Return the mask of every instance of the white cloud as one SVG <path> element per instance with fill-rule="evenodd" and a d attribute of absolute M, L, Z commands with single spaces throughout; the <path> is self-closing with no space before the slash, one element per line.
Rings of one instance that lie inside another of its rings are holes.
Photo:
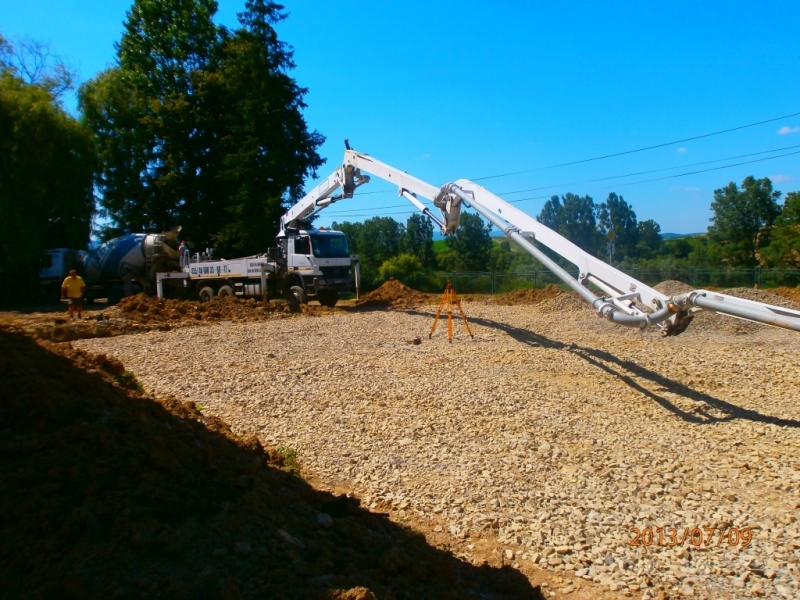
<path fill-rule="evenodd" d="M 769 178 L 773 183 L 777 183 L 788 182 L 794 180 L 793 176 L 782 174 L 770 175 Z"/>
<path fill-rule="evenodd" d="M 783 126 L 776 132 L 780 135 L 786 135 L 794 133 L 800 133 L 800 126 L 794 127 Z"/>
<path fill-rule="evenodd" d="M 427 159 L 431 157 L 431 155 L 427 153 L 424 154 L 419 157 L 419 158 L 423 160 Z"/>
<path fill-rule="evenodd" d="M 676 149 L 677 154 L 678 153 L 685 153 L 688 151 L 687 148 L 683 147 L 680 147 Z"/>

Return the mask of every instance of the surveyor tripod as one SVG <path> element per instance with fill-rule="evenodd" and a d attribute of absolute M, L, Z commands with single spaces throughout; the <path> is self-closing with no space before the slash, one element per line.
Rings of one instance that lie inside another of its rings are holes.
<path fill-rule="evenodd" d="M 474 339 L 465 314 L 462 308 L 459 300 L 452 285 L 452 280 L 448 280 L 446 288 L 441 301 L 432 327 L 429 336 L 429 340 L 435 331 L 439 318 L 446 303 L 447 307 L 448 337 L 450 343 L 452 343 L 453 335 L 453 304 L 456 305 L 463 319 L 467 331 L 472 339 Z"/>

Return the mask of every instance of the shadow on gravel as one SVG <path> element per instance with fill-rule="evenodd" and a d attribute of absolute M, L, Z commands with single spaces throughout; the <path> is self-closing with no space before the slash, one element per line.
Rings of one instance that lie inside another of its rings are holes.
<path fill-rule="evenodd" d="M 476 567 L 426 543 L 423 536 L 379 514 L 360 509 L 358 500 L 316 491 L 294 473 L 292 451 L 263 449 L 255 438 L 241 439 L 217 418 L 203 416 L 201 407 L 171 399 L 156 401 L 137 390 L 141 387 L 119 361 L 73 349 L 67 344 L 39 343 L 15 330 L 0 329 L 0 598 L 304 598 L 364 600 L 372 598 L 543 598 L 522 574 L 510 568 Z M 202 382 L 202 372 L 186 375 Z"/>
<path fill-rule="evenodd" d="M 800 421 L 774 417 L 740 407 L 705 393 L 697 391 L 683 384 L 633 362 L 621 359 L 606 351 L 560 342 L 532 332 L 487 319 L 470 317 L 469 321 L 491 328 L 501 330 L 518 342 L 531 346 L 570 351 L 593 366 L 603 370 L 654 401 L 664 408 L 687 422 L 698 424 L 709 424 L 740 419 L 776 425 L 783 427 L 800 427 Z M 640 377 L 649 381 L 666 390 L 697 402 L 697 408 L 691 412 L 684 411 L 664 397 L 638 383 L 632 376 Z M 710 408 L 725 414 L 721 417 L 709 413 Z M 427 313 L 416 312 L 421 315 Z"/>

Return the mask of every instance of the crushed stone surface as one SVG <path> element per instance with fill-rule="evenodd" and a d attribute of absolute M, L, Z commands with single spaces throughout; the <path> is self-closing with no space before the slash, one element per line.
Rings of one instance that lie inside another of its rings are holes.
<path fill-rule="evenodd" d="M 293 453 L 284 448 L 264 448 L 254 435 L 236 435 L 226 423 L 195 404 L 168 396 L 157 399 L 142 391 L 121 362 L 105 355 L 81 351 L 66 343 L 37 342 L 20 327 L 0 326 L 0 589 L 1 598 L 262 598 L 338 600 L 441 599 L 541 600 L 541 592 L 520 571 L 507 566 L 474 565 L 433 544 L 406 524 L 360 506 L 358 498 L 318 490 L 296 475 Z"/>
<path fill-rule="evenodd" d="M 377 303 L 354 312 L 337 311 L 315 318 L 226 324 L 74 342 L 74 346 L 119 359 L 153 394 L 178 396 L 202 405 L 204 414 L 221 417 L 239 434 L 256 434 L 265 445 L 296 448 L 301 469 L 331 488 L 349 488 L 371 508 L 388 510 L 398 518 L 426 524 L 447 536 L 459 554 L 469 558 L 475 546 L 491 542 L 509 562 L 572 576 L 610 592 L 644 598 L 689 596 L 723 598 L 750 596 L 797 598 L 800 587 L 800 339 L 796 333 L 701 313 L 683 335 L 661 339 L 656 331 L 631 330 L 602 320 L 573 294 L 564 293 L 534 305 L 503 306 L 463 301 L 475 338 L 470 340 L 459 320 L 454 321 L 455 339 L 450 344 L 441 328 L 428 340 L 436 303 L 387 311 Z M 690 536 L 669 545 L 670 527 L 678 537 L 704 530 L 704 541 L 694 546 Z M 655 541 L 637 546 L 634 529 L 652 531 Z"/>

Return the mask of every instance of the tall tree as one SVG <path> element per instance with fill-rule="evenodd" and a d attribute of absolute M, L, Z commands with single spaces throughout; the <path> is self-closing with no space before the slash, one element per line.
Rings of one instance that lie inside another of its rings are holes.
<path fill-rule="evenodd" d="M 436 261 L 433 245 L 433 224 L 427 217 L 421 214 L 415 213 L 408 218 L 402 243 L 402 251 L 413 255 L 418 258 L 424 269 L 431 269 L 435 267 Z"/>
<path fill-rule="evenodd" d="M 553 196 L 545 204 L 538 217 L 540 222 L 565 237 L 584 250 L 596 255 L 601 246 L 602 240 L 597 228 L 597 224 L 595 216 L 596 209 L 593 199 L 589 196 L 578 196 L 570 192 L 561 197 Z"/>
<path fill-rule="evenodd" d="M 488 269 L 491 249 L 493 244 L 489 235 L 492 225 L 486 224 L 478 214 L 462 212 L 460 226 L 456 232 L 447 236 L 446 241 L 448 248 L 452 251 L 454 259 L 449 266 L 450 270 L 471 271 L 484 271 Z"/>
<path fill-rule="evenodd" d="M 316 151 L 325 138 L 308 130 L 302 115 L 304 90 L 287 74 L 293 66 L 291 49 L 279 40 L 272 26 L 285 17 L 280 5 L 262 0 L 248 0 L 239 16 L 240 27 L 232 32 L 213 23 L 218 4 L 213 0 L 136 0 L 128 15 L 122 40 L 118 45 L 118 66 L 81 88 L 81 107 L 97 136 L 102 153 L 97 183 L 102 195 L 100 204 L 117 227 L 160 230 L 181 223 L 192 246 L 213 247 L 220 253 L 248 254 L 263 251 L 278 228 L 278 220 L 289 202 L 301 197 L 303 180 L 323 162 Z"/>
<path fill-rule="evenodd" d="M 769 243 L 770 228 L 781 210 L 778 201 L 781 195 L 779 191 L 774 191 L 769 178 L 757 179 L 749 175 L 743 182 L 741 190 L 733 181 L 723 188 L 715 190 L 711 207 L 714 214 L 708 232 L 710 239 L 716 246 L 715 253 L 718 258 L 730 265 L 752 267 L 758 264 L 758 250 Z"/>
<path fill-rule="evenodd" d="M 623 259 L 627 257 L 633 258 L 637 256 L 637 246 L 639 239 L 639 229 L 636 215 L 631 206 L 620 196 L 612 192 L 608 196 L 607 200 L 597 207 L 597 222 L 599 231 L 603 237 L 607 237 L 610 231 L 614 233 L 614 242 L 617 256 Z"/>
<path fill-rule="evenodd" d="M 402 241 L 404 236 L 404 226 L 390 217 L 374 217 L 365 221 L 359 237 L 358 244 L 362 269 L 365 281 L 373 281 L 377 278 L 380 266 L 387 260 L 400 254 Z"/>
<path fill-rule="evenodd" d="M 364 225 L 360 222 L 349 222 L 347 221 L 340 223 L 334 221 L 331 226 L 331 229 L 343 232 L 347 240 L 351 254 L 359 254 L 360 250 L 359 241 L 361 237 Z"/>
<path fill-rule="evenodd" d="M 325 139 L 316 131 L 310 132 L 302 115 L 306 90 L 299 87 L 286 71 L 294 67 L 291 48 L 279 40 L 273 25 L 286 17 L 280 5 L 262 0 L 248 0 L 239 18 L 242 27 L 224 41 L 218 68 L 201 73 L 198 79 L 204 114 L 210 115 L 214 123 L 209 125 L 219 143 L 212 150 L 220 164 L 217 183 L 218 193 L 226 197 L 227 225 L 221 229 L 216 245 L 224 250 L 247 254 L 263 250 L 265 231 L 277 232 L 280 219 L 288 204 L 303 197 L 303 179 L 316 174 L 316 169 L 324 163 L 316 151 Z"/>
<path fill-rule="evenodd" d="M 638 238 L 635 255 L 640 258 L 645 259 L 649 259 L 658 254 L 662 244 L 662 239 L 660 235 L 661 230 L 660 225 L 650 218 L 649 220 L 638 222 Z"/>
<path fill-rule="evenodd" d="M 0 279 L 14 282 L 16 290 L 36 283 L 41 254 L 44 249 L 58 247 L 85 248 L 88 241 L 94 207 L 92 191 L 92 172 L 95 162 L 91 133 L 61 108 L 52 88 L 46 84 L 26 83 L 6 66 L 0 69 Z"/>
<path fill-rule="evenodd" d="M 759 263 L 765 267 L 777 267 L 800 268 L 800 192 L 789 192 L 786 197 L 781 212 L 775 221 L 775 225 L 771 233 L 771 239 L 769 245 L 763 248 L 759 254 Z"/>

